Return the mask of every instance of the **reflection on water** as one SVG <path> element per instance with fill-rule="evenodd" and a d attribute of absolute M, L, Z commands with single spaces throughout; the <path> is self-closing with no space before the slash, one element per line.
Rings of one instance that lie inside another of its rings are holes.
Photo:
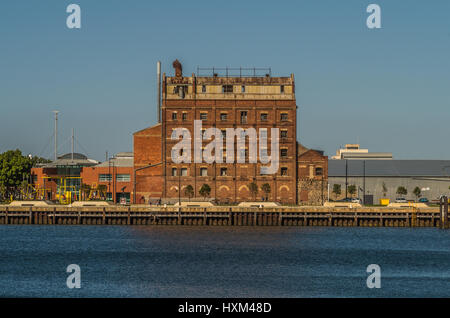
<path fill-rule="evenodd" d="M 341 228 L 325 227 L 321 228 L 231 227 L 179 227 L 73 226 L 0 226 L 0 296 L 41 297 L 422 297 L 450 296 L 450 231 L 422 228 Z M 366 269 L 369 264 L 379 264 L 381 268 L 381 289 L 367 289 L 366 284 Z M 81 268 L 81 289 L 67 289 L 66 284 L 66 267 L 70 264 L 78 264 Z"/>

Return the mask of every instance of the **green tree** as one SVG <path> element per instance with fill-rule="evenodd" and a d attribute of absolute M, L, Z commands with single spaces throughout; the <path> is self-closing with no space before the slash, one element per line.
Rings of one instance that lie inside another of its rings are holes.
<path fill-rule="evenodd" d="M 24 186 L 24 181 L 28 180 L 31 170 L 32 164 L 32 160 L 27 156 L 23 156 L 20 150 L 10 150 L 0 154 L 0 188 L 1 192 L 0 194 L 3 200 L 6 200 L 10 198 L 15 199 L 19 197 L 21 188 Z"/>
<path fill-rule="evenodd" d="M 396 194 L 401 195 L 407 195 L 408 192 L 406 188 L 402 186 L 399 186 L 397 189 Z"/>
<path fill-rule="evenodd" d="M 271 190 L 270 184 L 266 183 L 262 185 L 261 189 L 265 194 L 265 199 L 267 202 L 268 198 L 269 194 L 270 194 Z"/>
<path fill-rule="evenodd" d="M 332 193 L 333 192 L 335 196 L 335 199 L 337 199 L 337 198 L 341 193 L 341 185 L 339 184 L 335 184 L 333 185 L 333 189 Z"/>
<path fill-rule="evenodd" d="M 184 194 L 189 198 L 189 202 L 190 200 L 194 195 L 194 190 L 192 186 L 193 185 L 187 185 L 184 190 Z"/>
<path fill-rule="evenodd" d="M 39 164 L 43 164 L 52 162 L 51 161 L 51 160 L 37 156 L 32 156 L 31 159 L 33 168 L 34 167 L 38 165 Z"/>
<path fill-rule="evenodd" d="M 382 183 L 382 187 L 383 197 L 385 198 L 388 191 L 387 187 L 386 186 L 385 182 Z"/>
<path fill-rule="evenodd" d="M 355 185 L 349 185 L 348 188 L 348 193 L 349 193 L 352 198 L 353 196 L 356 192 L 357 189 Z"/>
<path fill-rule="evenodd" d="M 253 196 L 254 200 L 256 200 L 256 196 L 258 192 L 258 187 L 256 183 L 253 182 L 248 185 L 248 187 L 250 192 Z"/>
<path fill-rule="evenodd" d="M 420 188 L 416 186 L 413 191 L 413 193 L 416 197 L 416 201 L 421 195 L 421 190 Z"/>
<path fill-rule="evenodd" d="M 207 184 L 203 184 L 199 191 L 199 193 L 204 199 L 204 200 L 210 195 L 211 191 L 211 189 L 209 185 Z"/>

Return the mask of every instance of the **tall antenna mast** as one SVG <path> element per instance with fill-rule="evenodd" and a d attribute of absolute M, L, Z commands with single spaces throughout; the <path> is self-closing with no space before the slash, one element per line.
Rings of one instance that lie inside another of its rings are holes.
<path fill-rule="evenodd" d="M 71 153 L 71 158 L 73 162 L 74 159 L 74 128 L 72 128 L 72 138 Z"/>
<path fill-rule="evenodd" d="M 54 159 L 56 162 L 57 158 L 57 131 L 58 127 L 57 125 L 58 119 L 58 115 L 59 111 L 55 110 L 52 112 L 55 114 L 55 118 L 54 137 Z"/>

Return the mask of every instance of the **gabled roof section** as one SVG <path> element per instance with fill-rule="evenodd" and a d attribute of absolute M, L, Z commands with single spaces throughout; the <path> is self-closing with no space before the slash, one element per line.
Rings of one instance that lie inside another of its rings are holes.
<path fill-rule="evenodd" d="M 153 126 L 147 127 L 138 131 L 134 132 L 133 135 L 134 135 L 145 132 L 149 130 L 159 128 L 157 127 L 161 128 L 161 125 L 163 124 L 159 123 Z"/>

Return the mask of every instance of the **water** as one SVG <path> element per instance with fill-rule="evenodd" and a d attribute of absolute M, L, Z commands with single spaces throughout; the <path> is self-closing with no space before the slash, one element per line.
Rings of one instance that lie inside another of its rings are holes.
<path fill-rule="evenodd" d="M 450 231 L 428 228 L 345 228 L 323 227 L 308 228 L 296 227 L 144 227 L 108 226 L 0 226 L 0 296 L 5 297 L 450 297 Z M 66 267 L 70 264 L 78 264 L 81 269 L 81 289 L 69 289 L 66 285 Z M 369 264 L 378 264 L 381 268 L 381 289 L 369 289 L 366 285 L 367 276 L 366 269 Z"/>

